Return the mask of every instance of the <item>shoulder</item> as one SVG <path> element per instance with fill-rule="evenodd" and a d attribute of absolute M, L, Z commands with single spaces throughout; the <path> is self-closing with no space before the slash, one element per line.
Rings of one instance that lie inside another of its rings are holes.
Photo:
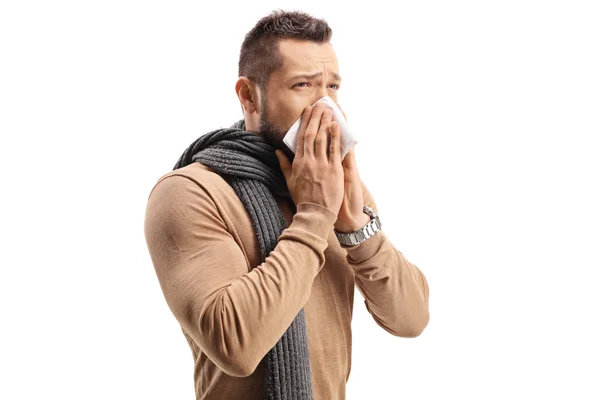
<path fill-rule="evenodd" d="M 194 162 L 186 166 L 166 173 L 159 177 L 148 195 L 148 199 L 153 196 L 154 192 L 166 189 L 170 192 L 176 191 L 186 191 L 191 188 L 198 188 L 209 193 L 213 193 L 229 186 L 227 182 L 217 173 L 211 168 L 199 162 Z"/>
<path fill-rule="evenodd" d="M 146 232 L 175 232 L 185 227 L 205 228 L 210 225 L 222 230 L 226 228 L 223 216 L 222 202 L 223 198 L 222 194 L 227 188 L 231 189 L 225 180 L 212 169 L 201 163 L 195 162 L 182 168 L 168 172 L 159 177 L 148 195 L 145 218 Z"/>
<path fill-rule="evenodd" d="M 186 166 L 166 173 L 159 177 L 148 195 L 146 215 L 148 219 L 181 216 L 185 218 L 195 218 L 199 215 L 210 213 L 215 220 L 222 220 L 223 204 L 227 204 L 228 198 L 235 195 L 234 191 L 224 179 L 211 168 L 198 162 L 194 162 Z"/>

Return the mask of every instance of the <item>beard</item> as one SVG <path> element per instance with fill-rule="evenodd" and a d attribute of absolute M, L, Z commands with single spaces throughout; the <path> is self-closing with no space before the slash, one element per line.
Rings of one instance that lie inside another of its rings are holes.
<path fill-rule="evenodd" d="M 283 141 L 283 139 L 289 129 L 284 129 L 269 121 L 266 104 L 266 99 L 264 96 L 263 98 L 261 107 L 262 109 L 260 114 L 258 130 L 260 135 L 270 144 L 276 149 L 282 150 L 291 162 L 294 158 L 294 154 Z"/>

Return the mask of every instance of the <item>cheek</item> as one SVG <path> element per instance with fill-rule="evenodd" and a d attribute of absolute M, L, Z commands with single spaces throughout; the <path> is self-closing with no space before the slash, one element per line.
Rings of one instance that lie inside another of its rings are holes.
<path fill-rule="evenodd" d="M 272 98 L 274 99 L 269 110 L 272 121 L 276 122 L 280 127 L 288 129 L 298 120 L 306 107 L 312 105 L 307 100 L 307 96 L 301 96 L 290 90 L 288 93 L 282 92 Z"/>
<path fill-rule="evenodd" d="M 290 106 L 290 104 L 283 104 L 283 103 L 277 106 L 274 111 L 273 118 L 278 124 L 279 126 L 287 129 L 301 116 L 303 109 L 302 107 Z"/>

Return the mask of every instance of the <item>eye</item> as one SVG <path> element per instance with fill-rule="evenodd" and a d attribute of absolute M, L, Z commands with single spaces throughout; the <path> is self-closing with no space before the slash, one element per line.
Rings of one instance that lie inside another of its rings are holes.
<path fill-rule="evenodd" d="M 304 85 L 304 84 L 308 85 L 310 83 L 308 82 L 301 82 L 294 84 L 293 87 L 302 87 L 300 86 L 298 85 Z M 339 90 L 340 86 L 341 85 L 333 84 L 329 86 L 335 86 L 335 90 Z"/>

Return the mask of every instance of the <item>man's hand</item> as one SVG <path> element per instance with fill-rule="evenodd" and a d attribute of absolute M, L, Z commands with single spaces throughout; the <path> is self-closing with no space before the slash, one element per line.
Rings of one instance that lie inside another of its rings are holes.
<path fill-rule="evenodd" d="M 362 190 L 361 183 L 356 164 L 354 146 L 346 155 L 342 162 L 344 174 L 344 195 L 340 209 L 338 214 L 338 218 L 333 227 L 339 232 L 346 233 L 353 232 L 361 228 L 370 221 L 370 217 L 363 212 L 364 200 L 364 196 Z M 342 110 L 343 114 L 347 121 L 346 113 Z M 335 129 L 340 130 L 336 123 Z"/>
<path fill-rule="evenodd" d="M 277 149 L 275 153 L 278 159 L 289 190 L 296 205 L 302 202 L 312 202 L 323 206 L 338 215 L 342 201 L 344 188 L 344 177 L 340 151 L 341 143 L 339 128 L 334 132 L 332 122 L 333 113 L 321 102 L 313 106 L 305 107 L 297 139 L 295 156 L 292 164 L 283 150 Z"/>

